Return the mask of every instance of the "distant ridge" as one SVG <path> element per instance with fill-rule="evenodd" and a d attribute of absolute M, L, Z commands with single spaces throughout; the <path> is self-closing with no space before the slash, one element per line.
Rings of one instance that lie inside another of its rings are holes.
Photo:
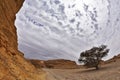
<path fill-rule="evenodd" d="M 81 65 L 77 65 L 74 61 L 66 60 L 62 59 L 50 60 L 45 61 L 41 60 L 30 59 L 30 62 L 34 65 L 36 66 L 34 67 L 41 68 L 48 68 L 61 69 L 74 69 L 83 68 L 85 67 Z M 102 60 L 100 64 L 101 65 L 109 64 L 118 60 L 120 60 L 120 54 L 116 56 L 115 56 L 112 58 L 106 61 L 104 61 Z"/>

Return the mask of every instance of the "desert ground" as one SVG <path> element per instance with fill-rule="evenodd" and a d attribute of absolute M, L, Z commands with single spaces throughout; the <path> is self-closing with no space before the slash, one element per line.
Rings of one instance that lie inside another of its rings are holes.
<path fill-rule="evenodd" d="M 83 69 L 44 69 L 47 73 L 47 80 L 120 80 L 120 59 L 118 60 L 117 60 L 114 62 L 112 62 L 107 64 L 101 65 L 99 70 L 95 70 L 94 68 L 85 69 L 81 68 Z"/>
<path fill-rule="evenodd" d="M 101 64 L 99 66 L 99 70 L 95 70 L 95 68 L 84 68 L 86 67 L 76 65 L 75 62 L 67 60 L 54 60 L 44 61 L 44 63 L 43 65 L 43 61 L 35 60 L 31 60 L 32 64 L 33 62 L 36 67 L 42 69 L 39 67 L 43 67 L 42 68 L 46 73 L 46 80 L 120 80 L 120 55 L 116 56 L 115 56 L 109 60 L 105 61 L 101 61 Z"/>

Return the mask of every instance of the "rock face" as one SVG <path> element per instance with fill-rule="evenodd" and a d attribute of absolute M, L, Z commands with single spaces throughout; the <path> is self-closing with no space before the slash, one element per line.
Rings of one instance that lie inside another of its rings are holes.
<path fill-rule="evenodd" d="M 22 53 L 17 50 L 18 49 L 17 46 L 18 45 L 17 42 L 16 30 L 14 26 L 15 15 L 17 11 L 18 11 L 22 4 L 24 0 L 0 0 L 0 80 L 44 80 L 44 78 L 45 76 L 43 71 L 41 70 L 38 71 L 32 64 L 25 59 Z"/>

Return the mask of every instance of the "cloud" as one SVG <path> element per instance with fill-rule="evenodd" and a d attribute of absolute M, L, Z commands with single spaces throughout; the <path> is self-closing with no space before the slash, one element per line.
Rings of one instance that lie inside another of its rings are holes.
<path fill-rule="evenodd" d="M 83 0 L 79 0 L 73 1 L 75 0 L 69 1 L 61 0 L 57 0 L 57 5 L 55 0 L 33 0 L 35 1 L 29 0 L 25 0 L 24 4 L 20 10 L 16 15 L 15 25 L 17 29 L 18 40 L 18 44 L 19 50 L 23 52 L 27 58 L 40 59 L 46 60 L 51 59 L 67 59 L 75 61 L 77 61 L 78 58 L 80 53 L 81 52 L 94 46 L 97 46 L 102 44 L 106 44 L 111 49 L 110 51 L 110 55 L 106 58 L 109 58 L 120 52 L 119 46 L 120 40 L 119 42 L 120 36 L 120 26 L 119 28 L 120 23 L 119 18 L 120 20 L 120 0 L 114 0 L 116 1 L 109 0 L 109 2 L 105 0 L 87 0 L 81 1 Z M 85 8 L 85 6 L 87 6 L 87 10 L 83 8 Z M 75 7 L 71 7 L 69 6 L 74 6 Z M 119 4 L 119 5 L 117 5 L 115 4 Z M 79 17 L 78 15 L 79 12 Z"/>

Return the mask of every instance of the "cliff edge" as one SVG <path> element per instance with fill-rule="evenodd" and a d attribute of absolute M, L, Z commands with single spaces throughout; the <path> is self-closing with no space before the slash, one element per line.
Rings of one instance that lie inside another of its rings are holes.
<path fill-rule="evenodd" d="M 20 8 L 24 0 L 0 0 L 0 80 L 45 80 L 45 75 L 44 71 L 40 70 L 42 69 L 37 70 L 30 62 L 25 59 L 23 54 L 22 53 L 18 51 L 17 45 L 17 40 L 16 29 L 14 25 L 15 15 Z"/>

